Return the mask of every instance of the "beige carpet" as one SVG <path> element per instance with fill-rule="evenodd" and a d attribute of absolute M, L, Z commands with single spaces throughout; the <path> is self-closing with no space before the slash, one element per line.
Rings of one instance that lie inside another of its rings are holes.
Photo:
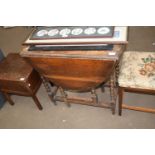
<path fill-rule="evenodd" d="M 72 104 L 71 108 L 69 108 L 63 103 L 59 102 L 57 106 L 54 106 L 49 99 L 45 90 L 42 85 L 37 94 L 40 101 L 43 106 L 43 111 L 39 111 L 31 98 L 13 95 L 12 98 L 16 104 L 14 106 L 10 106 L 7 102 L 4 106 L 0 111 L 0 128 L 62 128 L 122 128 L 155 128 L 155 114 L 146 113 L 126 110 L 123 110 L 123 116 L 121 117 L 116 114 L 112 115 L 111 111 L 108 109 L 99 108 L 81 105 L 76 104 Z M 142 50 L 154 51 L 155 47 L 151 45 L 155 38 L 155 27 L 129 27 L 129 41 L 128 50 L 137 50 L 144 51 Z M 19 52 L 21 48 L 21 43 L 25 40 L 26 36 L 31 32 L 31 28 L 19 27 L 14 28 L 5 30 L 0 27 L 0 48 L 7 54 L 11 52 Z M 144 105 L 149 107 L 154 106 L 155 108 L 155 97 L 151 95 L 147 95 L 131 94 L 126 93 L 125 98 L 125 102 L 129 104 Z M 109 98 L 108 91 L 103 95 L 100 89 L 98 89 L 99 96 L 103 100 Z M 85 94 L 83 95 L 89 96 L 89 94 Z"/>
<path fill-rule="evenodd" d="M 69 108 L 63 103 L 58 102 L 58 106 L 54 106 L 49 99 L 43 86 L 42 86 L 37 95 L 44 108 L 43 111 L 39 111 L 31 98 L 27 97 L 16 96 L 12 96 L 12 99 L 17 103 L 13 106 L 10 106 L 7 102 L 5 105 L 0 111 L 0 128 L 155 128 L 155 114 L 146 113 L 133 111 L 123 110 L 123 116 L 121 117 L 117 115 L 113 115 L 109 109 L 98 108 L 84 105 L 74 104 Z M 127 94 L 125 103 L 130 103 L 145 104 L 149 104 L 151 107 L 155 102 L 154 96 L 148 96 L 131 94 Z M 101 93 L 99 89 L 98 91 L 101 98 Z M 110 97 L 107 95 L 106 93 L 106 97 Z"/>

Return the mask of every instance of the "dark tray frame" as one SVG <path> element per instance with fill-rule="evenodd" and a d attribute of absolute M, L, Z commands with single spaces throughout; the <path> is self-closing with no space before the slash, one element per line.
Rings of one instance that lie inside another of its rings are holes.
<path fill-rule="evenodd" d="M 104 37 L 108 38 L 113 37 L 114 31 L 114 26 L 54 26 L 48 27 L 40 26 L 35 29 L 30 38 L 30 40 L 44 40 L 59 39 L 78 39 L 82 38 L 80 39 L 85 38 L 106 38 Z M 54 29 L 58 29 L 59 31 L 65 28 L 68 28 L 72 30 L 75 28 L 82 28 L 84 29 L 92 27 L 98 29 L 102 27 L 106 27 L 110 28 L 111 32 L 110 30 L 110 33 L 106 34 L 107 35 L 101 34 L 96 33 L 91 35 L 87 35 L 82 32 L 82 35 L 76 35 L 76 36 L 71 34 L 67 37 L 63 37 L 60 35 L 58 35 L 51 37 L 47 35 L 43 36 L 44 37 L 39 37 L 36 35 L 38 31 L 39 32 L 41 30 L 47 30 Z M 61 37 L 58 37 L 59 36 Z"/>

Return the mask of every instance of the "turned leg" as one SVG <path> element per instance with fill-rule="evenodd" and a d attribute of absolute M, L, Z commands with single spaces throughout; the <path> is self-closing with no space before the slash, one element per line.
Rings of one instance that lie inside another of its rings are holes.
<path fill-rule="evenodd" d="M 3 93 L 6 99 L 10 104 L 10 105 L 14 105 L 15 104 L 12 100 L 9 94 L 4 92 Z"/>
<path fill-rule="evenodd" d="M 122 114 L 122 110 L 123 96 L 123 92 L 124 92 L 123 88 L 119 87 L 119 92 L 118 90 L 119 94 L 119 113 L 120 117 Z"/>
<path fill-rule="evenodd" d="M 110 92 L 111 102 L 111 106 L 112 114 L 115 114 L 116 100 L 115 86 L 116 84 L 115 77 L 115 73 L 113 73 L 110 78 Z"/>
<path fill-rule="evenodd" d="M 34 94 L 32 97 L 35 103 L 39 109 L 40 110 L 44 109 L 43 108 L 38 99 Z"/>
<path fill-rule="evenodd" d="M 98 104 L 98 97 L 96 93 L 96 91 L 97 90 L 93 89 L 91 91 L 92 96 L 92 100 L 94 104 Z"/>
<path fill-rule="evenodd" d="M 53 100 L 53 102 L 56 106 L 57 105 L 55 99 L 54 98 L 56 95 L 59 88 L 59 87 L 56 86 L 51 95 Z"/>
<path fill-rule="evenodd" d="M 43 84 L 50 99 L 54 104 L 55 105 L 57 105 L 55 99 L 54 101 L 54 97 L 56 94 L 58 89 L 57 87 L 53 93 L 52 94 L 50 83 L 47 81 L 46 81 L 44 77 L 42 77 L 43 83 Z"/>
<path fill-rule="evenodd" d="M 67 95 L 63 89 L 63 88 L 60 87 L 60 92 L 63 97 L 64 101 L 68 106 L 69 108 L 71 106 L 67 99 Z"/>
<path fill-rule="evenodd" d="M 118 83 L 119 71 L 119 63 L 117 63 L 115 69 L 116 73 L 115 78 L 116 76 L 116 83 L 118 87 Z"/>

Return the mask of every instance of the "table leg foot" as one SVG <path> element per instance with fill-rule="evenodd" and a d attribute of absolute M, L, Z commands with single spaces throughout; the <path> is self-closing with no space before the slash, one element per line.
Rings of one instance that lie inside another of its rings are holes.
<path fill-rule="evenodd" d="M 39 110 L 42 110 L 43 108 L 38 99 L 34 94 L 32 97 Z"/>
<path fill-rule="evenodd" d="M 3 93 L 6 99 L 10 104 L 10 105 L 14 105 L 15 104 L 12 100 L 9 94 L 7 93 Z"/>
<path fill-rule="evenodd" d="M 71 107 L 71 105 L 68 101 L 67 99 L 67 95 L 63 89 L 63 88 L 60 87 L 60 92 L 64 99 L 64 101 L 68 107 Z"/>

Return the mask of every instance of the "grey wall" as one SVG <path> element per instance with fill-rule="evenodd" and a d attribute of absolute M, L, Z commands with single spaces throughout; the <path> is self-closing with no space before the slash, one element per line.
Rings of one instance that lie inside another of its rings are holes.
<path fill-rule="evenodd" d="M 3 51 L 5 56 L 6 55 L 9 53 L 14 52 L 18 53 L 20 52 L 22 48 L 22 44 L 27 37 L 30 33 L 32 30 L 32 28 L 30 27 L 16 27 L 4 29 L 3 27 L 0 27 L 0 47 Z"/>
<path fill-rule="evenodd" d="M 0 27 L 0 48 L 4 51 L 4 55 L 6 55 L 11 52 L 16 52 L 16 53 L 20 52 L 22 48 L 22 44 L 31 32 L 32 31 L 32 27 L 28 27 L 24 26 L 26 27 L 16 27 L 4 29 L 3 27 Z M 153 42 L 155 42 L 155 26 L 153 27 L 149 26 L 145 27 L 139 26 L 141 27 L 132 26 L 134 27 L 129 27 L 129 32 L 128 37 L 129 43 L 127 47 L 127 50 L 131 50 L 146 51 L 155 51 L 155 46 L 152 45 Z"/>

